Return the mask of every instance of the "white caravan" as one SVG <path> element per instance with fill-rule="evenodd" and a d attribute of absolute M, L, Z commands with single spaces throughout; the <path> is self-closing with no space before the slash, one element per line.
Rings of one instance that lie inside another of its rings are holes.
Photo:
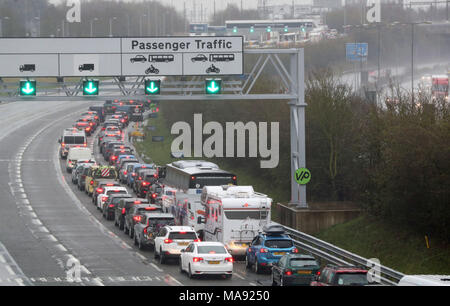
<path fill-rule="evenodd" d="M 222 242 L 232 255 L 244 255 L 248 246 L 253 239 L 271 219 L 271 206 L 272 200 L 267 195 L 255 192 L 252 186 L 205 186 L 202 191 L 201 202 L 205 209 L 205 227 L 204 232 L 206 241 L 215 241 Z"/>

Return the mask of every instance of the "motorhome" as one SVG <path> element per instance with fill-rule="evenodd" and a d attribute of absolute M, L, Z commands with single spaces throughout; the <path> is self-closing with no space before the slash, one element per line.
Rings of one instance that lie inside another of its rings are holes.
<path fill-rule="evenodd" d="M 207 241 L 215 241 L 222 242 L 233 256 L 245 255 L 246 249 L 252 240 L 264 226 L 270 222 L 271 218 L 271 206 L 272 200 L 267 195 L 255 192 L 252 186 L 205 186 L 201 196 L 201 205 L 205 207 L 204 230 L 204 239 Z"/>

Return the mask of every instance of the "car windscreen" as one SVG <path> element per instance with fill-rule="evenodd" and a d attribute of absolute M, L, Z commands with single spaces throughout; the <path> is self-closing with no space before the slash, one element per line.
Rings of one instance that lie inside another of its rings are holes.
<path fill-rule="evenodd" d="M 316 261 L 312 259 L 302 258 L 292 258 L 290 261 L 290 266 L 298 268 L 307 267 L 315 267 L 319 266 L 317 262 Z"/>
<path fill-rule="evenodd" d="M 66 145 L 69 144 L 84 144 L 85 140 L 85 137 L 83 136 L 65 136 L 63 140 L 63 141 Z"/>
<path fill-rule="evenodd" d="M 215 175 L 207 176 L 208 175 L 195 176 L 195 179 L 190 181 L 189 188 L 195 188 L 199 189 L 204 187 L 205 186 L 220 186 L 225 185 L 234 184 L 234 182 L 231 175 L 227 175 L 223 176 L 213 174 Z"/>
<path fill-rule="evenodd" d="M 368 281 L 366 273 L 337 273 L 336 278 L 337 276 L 337 279 L 336 284 L 342 286 L 348 286 L 367 285 Z"/>
<path fill-rule="evenodd" d="M 227 253 L 226 249 L 222 246 L 198 246 L 198 254 L 225 254 Z"/>
<path fill-rule="evenodd" d="M 263 210 L 259 211 L 260 210 L 247 210 L 249 211 L 244 210 L 242 211 L 225 211 L 225 215 L 228 220 L 244 220 L 248 218 L 251 219 L 257 219 L 255 220 L 265 219 L 267 215 L 267 211 Z"/>
<path fill-rule="evenodd" d="M 168 238 L 174 240 L 193 240 L 197 239 L 196 233 L 194 232 L 171 232 Z"/>
<path fill-rule="evenodd" d="M 265 246 L 271 248 L 290 248 L 293 246 L 293 242 L 291 240 L 277 239 L 269 239 L 271 240 L 266 240 L 264 243 Z"/>

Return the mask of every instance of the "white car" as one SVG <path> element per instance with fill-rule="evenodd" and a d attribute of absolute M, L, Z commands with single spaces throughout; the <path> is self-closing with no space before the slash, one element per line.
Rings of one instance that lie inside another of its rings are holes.
<path fill-rule="evenodd" d="M 110 187 L 105 187 L 102 194 L 99 194 L 97 197 L 97 209 L 101 210 L 102 212 L 104 203 L 107 201 L 110 194 L 129 194 L 127 189 L 126 187 L 112 186 Z"/>
<path fill-rule="evenodd" d="M 159 232 L 156 236 L 154 240 L 155 247 L 154 256 L 155 258 L 159 258 L 161 264 L 164 264 L 168 258 L 180 258 L 181 250 L 186 248 L 191 242 L 199 242 L 197 234 L 193 228 L 186 226 L 166 226 L 161 228 Z"/>
<path fill-rule="evenodd" d="M 191 279 L 192 278 L 197 275 L 210 274 L 219 274 L 224 275 L 228 278 L 231 278 L 233 270 L 233 257 L 228 252 L 223 244 L 219 242 L 191 242 L 187 248 L 181 251 L 180 260 L 180 272 L 186 271 Z"/>
<path fill-rule="evenodd" d="M 84 147 L 71 147 L 68 152 L 66 164 L 66 169 L 68 173 L 71 173 L 73 168 L 75 167 L 79 159 L 80 160 L 94 160 L 94 157 L 92 152 L 90 148 Z"/>

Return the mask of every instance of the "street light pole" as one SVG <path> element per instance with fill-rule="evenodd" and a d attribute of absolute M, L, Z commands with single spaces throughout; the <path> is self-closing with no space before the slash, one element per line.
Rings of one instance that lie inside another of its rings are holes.
<path fill-rule="evenodd" d="M 414 105 L 414 25 L 416 24 L 412 23 L 411 24 L 411 36 L 412 34 L 411 41 L 412 45 L 411 46 L 411 88 L 412 102 Z"/>
<path fill-rule="evenodd" d="M 111 17 L 113 18 L 109 18 L 110 29 L 110 33 L 109 36 L 112 37 L 113 37 L 112 28 L 112 20 L 116 20 L 118 18 L 116 17 Z"/>
<path fill-rule="evenodd" d="M 91 18 L 90 25 L 90 37 L 93 37 L 94 33 L 93 32 L 93 25 L 94 21 L 98 21 L 98 18 L 93 18 L 92 20 Z"/>

